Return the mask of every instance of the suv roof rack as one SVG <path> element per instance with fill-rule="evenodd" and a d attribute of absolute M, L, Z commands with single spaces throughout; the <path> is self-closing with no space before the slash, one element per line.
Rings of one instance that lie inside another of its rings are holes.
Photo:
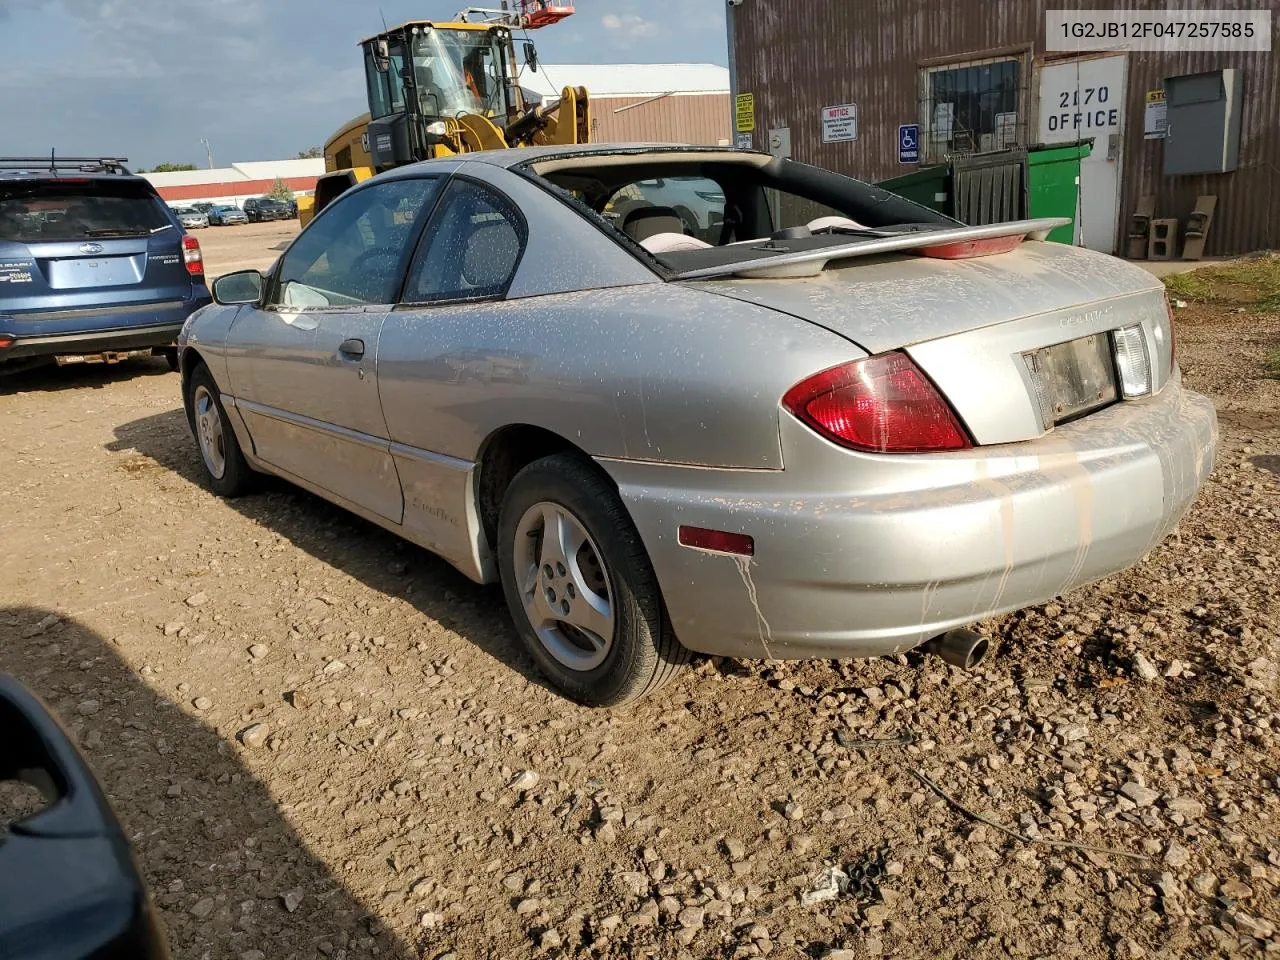
<path fill-rule="evenodd" d="M 66 173 L 100 173 L 129 175 L 130 171 L 124 165 L 128 162 L 128 158 L 118 157 L 59 157 L 52 151 L 48 157 L 12 157 L 0 156 L 0 171 L 61 174 Z"/>

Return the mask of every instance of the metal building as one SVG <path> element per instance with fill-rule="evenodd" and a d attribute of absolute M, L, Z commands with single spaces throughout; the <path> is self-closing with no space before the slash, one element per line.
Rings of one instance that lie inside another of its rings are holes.
<path fill-rule="evenodd" d="M 1081 162 L 1078 242 L 1108 252 L 1123 252 L 1130 219 L 1144 197 L 1153 197 L 1155 218 L 1187 218 L 1201 195 L 1216 195 L 1217 205 L 1205 252 L 1224 255 L 1280 246 L 1280 47 L 1274 35 L 1280 15 L 1272 14 L 1272 52 L 1151 52 L 1056 54 L 1045 51 L 1045 9 L 1084 8 L 1080 0 L 951 0 L 945 4 L 912 0 L 731 0 L 727 13 L 737 141 L 876 182 L 955 157 L 1093 137 L 1093 151 Z M 1183 86 L 1207 85 L 1215 94 L 1239 81 L 1238 152 L 1228 173 L 1165 174 L 1167 93 L 1172 79 L 1225 70 Z M 1213 9 L 1280 10 L 1280 0 L 1214 0 Z M 1121 0 L 1111 6 L 1156 12 L 1171 6 L 1158 0 Z M 1186 0 L 1172 6 L 1209 9 L 1202 0 Z"/>
<path fill-rule="evenodd" d="M 730 119 L 729 70 L 714 64 L 617 64 L 595 65 L 567 64 L 553 65 L 541 64 L 536 72 L 524 71 L 519 84 L 549 101 L 557 98 L 564 86 L 585 86 L 591 96 L 592 142 L 665 142 L 723 146 L 731 142 Z"/>

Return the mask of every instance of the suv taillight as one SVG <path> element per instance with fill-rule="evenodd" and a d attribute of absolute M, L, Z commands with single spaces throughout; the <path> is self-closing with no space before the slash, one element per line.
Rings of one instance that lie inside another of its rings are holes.
<path fill-rule="evenodd" d="M 195 237 L 185 234 L 182 239 L 183 255 L 187 271 L 193 276 L 204 276 L 203 258 L 199 243 Z"/>
<path fill-rule="evenodd" d="M 838 366 L 816 374 L 791 388 L 781 401 L 784 407 L 821 436 L 843 447 L 861 451 L 906 453 L 965 449 L 972 446 L 968 436 L 939 392 L 905 353 L 891 352 Z"/>

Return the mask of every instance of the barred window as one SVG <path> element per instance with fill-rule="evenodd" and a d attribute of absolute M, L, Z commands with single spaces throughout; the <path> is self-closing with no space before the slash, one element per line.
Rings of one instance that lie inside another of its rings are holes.
<path fill-rule="evenodd" d="M 1027 94 L 1028 65 L 1023 58 L 1014 56 L 984 59 L 922 68 L 920 78 L 920 96 L 923 163 L 940 162 L 952 157 L 991 152 L 1028 145 L 1029 104 Z"/>

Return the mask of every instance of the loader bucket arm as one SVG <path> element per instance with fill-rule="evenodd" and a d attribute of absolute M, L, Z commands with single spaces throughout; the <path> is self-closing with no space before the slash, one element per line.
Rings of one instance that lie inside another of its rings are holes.
<path fill-rule="evenodd" d="M 537 109 L 508 126 L 508 139 L 511 144 L 524 143 L 536 145 L 584 144 L 590 142 L 591 121 L 589 95 L 585 87 L 566 87 L 562 91 L 558 104 L 546 110 Z"/>

